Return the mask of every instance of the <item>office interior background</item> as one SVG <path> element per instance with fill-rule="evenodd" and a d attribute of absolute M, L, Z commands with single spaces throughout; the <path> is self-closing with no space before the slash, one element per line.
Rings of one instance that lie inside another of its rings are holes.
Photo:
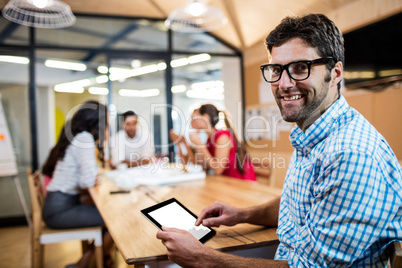
<path fill-rule="evenodd" d="M 402 142 L 399 137 L 402 130 L 402 92 L 401 88 L 402 60 L 400 49 L 402 45 L 402 0 L 319 0 L 300 1 L 234 0 L 211 0 L 205 2 L 222 10 L 228 19 L 228 24 L 216 31 L 205 33 L 183 33 L 171 31 L 164 25 L 164 21 L 171 11 L 186 4 L 185 0 L 164 1 L 160 0 L 88 0 L 84 1 L 66 0 L 77 18 L 75 25 L 61 29 L 45 29 L 22 26 L 0 17 L 0 92 L 8 126 L 11 133 L 21 182 L 26 198 L 28 194 L 26 171 L 28 167 L 39 169 L 44 162 L 50 149 L 55 143 L 62 126 L 79 104 L 90 99 L 95 99 L 107 104 L 111 110 L 111 134 L 115 133 L 119 127 L 117 115 L 130 109 L 138 113 L 145 127 L 149 127 L 154 139 L 157 155 L 164 157 L 174 150 L 169 144 L 168 133 L 170 127 L 180 132 L 188 123 L 192 110 L 204 103 L 212 103 L 229 112 L 240 137 L 246 140 L 250 153 L 254 156 L 269 159 L 272 171 L 269 184 L 280 188 L 292 149 L 288 140 L 289 128 L 286 124 L 274 137 L 252 136 L 248 131 L 247 113 L 270 111 L 276 104 L 269 100 L 270 90 L 261 77 L 259 66 L 268 61 L 263 39 L 285 16 L 300 15 L 312 12 L 324 13 L 334 20 L 345 36 L 346 54 L 345 79 L 342 91 L 351 105 L 361 112 L 385 136 L 398 158 L 402 160 Z M 13 181 L 7 178 L 0 178 L 0 226 L 20 224 L 25 222 L 24 215 Z M 65 69 L 53 65 L 55 60 L 78 64 L 77 70 Z M 1 61 L 5 56 L 16 56 L 19 62 Z M 0 9 L 9 1 L 0 0 Z M 262 122 L 252 122 L 260 127 Z"/>

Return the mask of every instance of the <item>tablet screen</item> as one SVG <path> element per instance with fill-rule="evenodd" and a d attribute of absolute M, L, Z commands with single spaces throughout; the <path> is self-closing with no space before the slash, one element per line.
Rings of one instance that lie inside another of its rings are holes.
<path fill-rule="evenodd" d="M 208 227 L 203 226 L 202 224 L 199 226 L 195 226 L 197 216 L 190 211 L 174 198 L 168 200 L 145 209 L 141 210 L 141 213 L 146 217 L 160 229 L 161 229 L 161 226 L 172 227 L 189 231 L 192 235 L 202 242 L 206 241 L 215 235 L 215 231 Z"/>

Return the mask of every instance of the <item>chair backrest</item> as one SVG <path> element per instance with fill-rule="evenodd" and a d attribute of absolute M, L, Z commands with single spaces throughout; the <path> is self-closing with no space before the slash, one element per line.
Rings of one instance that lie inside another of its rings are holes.
<path fill-rule="evenodd" d="M 398 241 L 394 241 L 393 244 L 390 245 L 390 256 L 389 263 L 388 267 L 393 268 L 401 268 L 402 266 L 402 242 Z"/>
<path fill-rule="evenodd" d="M 41 215 L 44 201 L 44 197 L 42 185 L 39 171 L 35 171 L 33 174 L 29 169 L 27 173 L 28 178 L 28 182 L 31 200 L 32 212 L 33 216 L 37 214 Z"/>

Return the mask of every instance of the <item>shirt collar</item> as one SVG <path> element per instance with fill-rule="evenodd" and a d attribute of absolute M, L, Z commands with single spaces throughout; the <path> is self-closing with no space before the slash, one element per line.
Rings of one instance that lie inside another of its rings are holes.
<path fill-rule="evenodd" d="M 290 133 L 290 140 L 292 145 L 296 150 L 300 150 L 308 152 L 317 144 L 327 137 L 331 131 L 334 126 L 333 124 L 340 116 L 346 112 L 349 106 L 345 98 L 341 94 L 339 99 L 334 103 L 304 132 L 296 125 L 293 128 Z"/>

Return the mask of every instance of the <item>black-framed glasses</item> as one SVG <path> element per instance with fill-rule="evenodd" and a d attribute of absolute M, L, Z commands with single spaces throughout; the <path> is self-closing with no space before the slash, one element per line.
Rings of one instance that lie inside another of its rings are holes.
<path fill-rule="evenodd" d="M 261 71 L 265 81 L 269 83 L 273 83 L 279 81 L 281 78 L 283 71 L 286 70 L 288 74 L 293 80 L 298 81 L 306 80 L 310 74 L 311 66 L 314 64 L 325 64 L 332 60 L 336 61 L 336 59 L 332 57 L 327 57 L 325 58 L 321 58 L 313 60 L 308 60 L 294 61 L 289 63 L 285 65 L 277 64 L 265 64 L 260 66 Z"/>

